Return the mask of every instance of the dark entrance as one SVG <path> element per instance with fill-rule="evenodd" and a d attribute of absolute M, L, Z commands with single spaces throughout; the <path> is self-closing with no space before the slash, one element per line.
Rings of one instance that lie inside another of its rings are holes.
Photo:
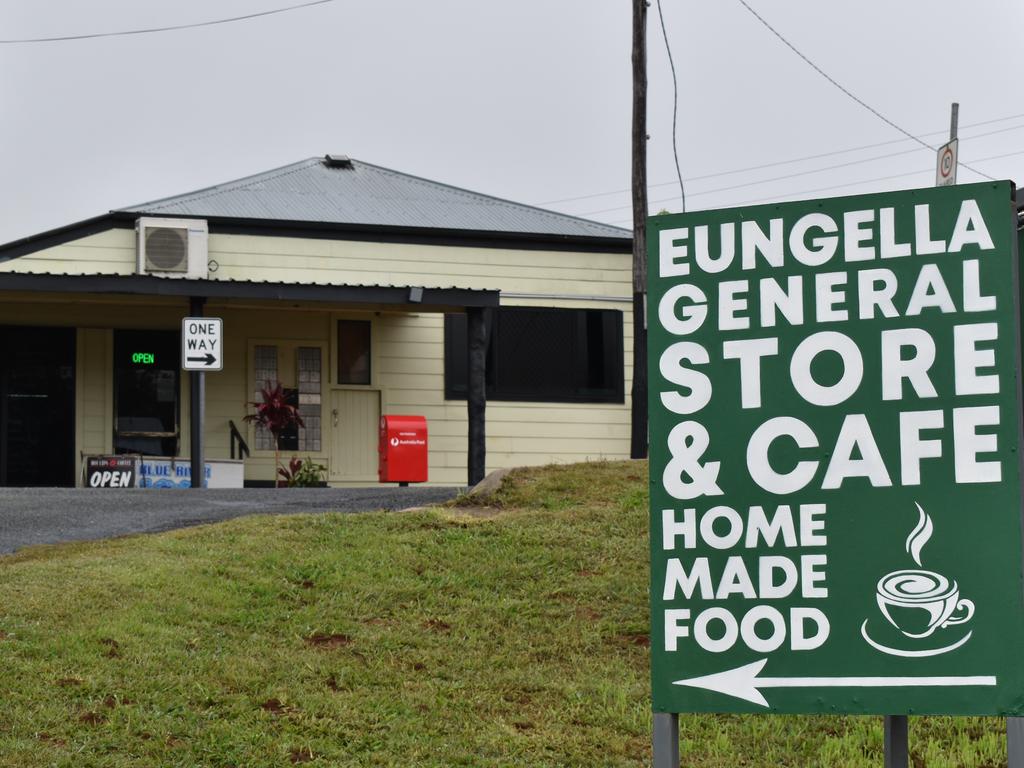
<path fill-rule="evenodd" d="M 115 412 L 114 452 L 161 456 L 177 456 L 179 452 L 180 337 L 176 331 L 149 331 L 117 330 L 114 336 L 114 366 Z"/>
<path fill-rule="evenodd" d="M 0 327 L 0 486 L 74 486 L 74 472 L 75 330 L 66 328 Z"/>

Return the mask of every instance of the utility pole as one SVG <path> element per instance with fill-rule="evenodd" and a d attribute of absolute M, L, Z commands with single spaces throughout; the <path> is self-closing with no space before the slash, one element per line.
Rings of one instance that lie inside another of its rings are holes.
<path fill-rule="evenodd" d="M 633 268 L 633 366 L 631 426 L 631 459 L 646 458 L 648 454 L 648 400 L 646 304 L 647 272 L 646 225 L 648 210 L 646 160 L 647 131 L 646 126 L 646 99 L 647 83 L 646 60 L 646 34 L 647 0 L 632 0 L 633 17 L 632 58 L 633 87 L 632 144 Z M 679 722 L 677 713 L 654 712 L 652 734 L 652 768 L 679 768 Z"/>
<path fill-rule="evenodd" d="M 647 271 L 646 233 L 647 205 L 646 144 L 647 140 L 646 117 L 647 74 L 646 69 L 646 32 L 647 0 L 633 0 L 632 68 L 633 79 L 632 150 L 633 259 L 632 264 L 633 308 L 633 352 L 631 401 L 631 459 L 646 458 L 648 454 L 648 401 L 646 297 Z"/>

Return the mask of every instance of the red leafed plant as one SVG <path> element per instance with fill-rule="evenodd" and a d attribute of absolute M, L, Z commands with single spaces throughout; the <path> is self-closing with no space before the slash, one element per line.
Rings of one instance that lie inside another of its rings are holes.
<path fill-rule="evenodd" d="M 304 426 L 298 407 L 289 402 L 283 385 L 279 382 L 273 385 L 268 380 L 260 392 L 261 401 L 250 402 L 247 404 L 255 409 L 255 413 L 246 415 L 243 419 L 269 431 L 273 435 L 275 450 L 275 485 L 280 485 L 277 475 L 280 470 L 280 438 L 283 432 L 295 425 Z"/>
<path fill-rule="evenodd" d="M 279 476 L 289 488 L 296 487 L 316 487 L 325 479 L 327 467 L 316 462 L 310 456 L 303 460 L 293 455 L 287 467 L 279 467 L 277 471 Z"/>

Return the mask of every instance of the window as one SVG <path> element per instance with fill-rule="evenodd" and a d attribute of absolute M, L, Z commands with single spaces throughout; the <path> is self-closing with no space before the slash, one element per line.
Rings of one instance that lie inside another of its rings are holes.
<path fill-rule="evenodd" d="M 506 307 L 494 311 L 490 325 L 486 379 L 487 399 L 513 401 L 584 402 L 624 402 L 623 343 L 623 317 L 620 311 L 613 310 Z M 466 316 L 462 314 L 445 315 L 445 395 L 447 399 L 466 399 L 467 336 Z"/>
<path fill-rule="evenodd" d="M 317 452 L 321 451 L 321 382 L 322 378 L 321 351 L 320 347 L 298 347 L 297 352 L 298 380 L 297 403 L 304 427 L 298 430 L 298 439 L 297 450 L 304 451 Z"/>
<path fill-rule="evenodd" d="M 371 321 L 339 320 L 337 330 L 337 352 L 338 368 L 337 383 L 344 385 L 369 385 L 371 381 Z"/>
<path fill-rule="evenodd" d="M 254 348 L 254 361 L 256 390 L 253 398 L 253 402 L 261 402 L 261 390 L 268 385 L 273 386 L 278 380 L 278 350 L 276 345 L 259 345 Z M 275 450 L 273 437 L 269 431 L 258 426 L 256 426 L 255 450 Z"/>
<path fill-rule="evenodd" d="M 139 331 L 117 330 L 114 336 L 114 376 L 115 398 L 114 453 L 137 453 L 145 455 L 174 456 L 178 455 L 179 423 L 179 396 L 180 342 L 178 333 L 171 331 Z"/>
<path fill-rule="evenodd" d="M 275 345 L 261 344 L 253 347 L 254 380 L 255 384 L 254 401 L 259 402 L 261 398 L 261 389 L 269 382 L 271 386 L 281 380 L 288 403 L 298 407 L 304 427 L 293 426 L 280 433 L 279 449 L 287 451 L 320 452 L 322 448 L 322 348 L 286 344 Z M 275 447 L 272 433 L 257 426 L 255 434 L 255 449 L 273 451 Z M 280 378 L 279 359 L 294 360 L 294 377 Z"/>

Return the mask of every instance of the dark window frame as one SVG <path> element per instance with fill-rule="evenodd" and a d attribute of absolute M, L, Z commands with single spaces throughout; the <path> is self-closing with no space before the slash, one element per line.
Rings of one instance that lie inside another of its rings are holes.
<path fill-rule="evenodd" d="M 335 384 L 339 386 L 372 386 L 373 378 L 373 324 L 371 320 L 349 319 L 342 318 L 337 320 L 335 328 L 335 355 L 336 361 L 334 373 Z M 365 326 L 366 338 L 366 352 L 367 358 L 366 381 L 343 381 L 341 368 L 342 360 L 341 349 L 342 337 L 341 330 L 342 324 L 347 324 Z"/>
<path fill-rule="evenodd" d="M 176 457 L 181 455 L 182 422 L 181 415 L 183 394 L 180 355 L 181 347 L 180 332 L 176 330 L 161 330 L 113 329 L 113 398 L 112 409 L 113 425 L 112 445 L 114 453 L 137 453 L 148 456 L 165 456 Z M 158 338 L 168 345 L 165 351 L 170 354 L 174 364 L 168 367 L 162 367 L 158 370 L 173 370 L 175 400 L 173 409 L 174 431 L 161 430 L 165 436 L 157 438 L 163 443 L 161 453 L 135 450 L 119 450 L 119 442 L 125 439 L 131 439 L 131 430 L 121 430 L 119 423 L 120 390 L 119 363 L 124 364 L 123 356 L 126 346 L 146 346 L 148 341 L 150 346 L 153 338 Z M 169 452 L 164 450 L 173 446 L 173 450 Z M 135 344 L 131 343 L 135 340 L 140 340 Z"/>
<path fill-rule="evenodd" d="M 507 402 L 586 403 L 624 404 L 625 400 L 624 349 L 623 313 L 619 310 L 542 307 L 502 307 L 491 311 L 488 326 L 488 343 L 486 389 L 487 400 Z M 510 385 L 501 372 L 536 363 L 536 359 L 520 360 L 508 359 L 509 351 L 521 346 L 509 342 L 510 328 L 527 313 L 538 320 L 547 314 L 555 322 L 570 323 L 572 328 L 572 349 L 565 351 L 573 357 L 572 369 L 577 378 L 561 387 L 527 387 Z M 446 400 L 466 400 L 467 357 L 466 314 L 446 314 L 444 322 L 444 368 Z M 588 387 L 594 357 L 598 357 L 603 373 L 603 386 Z M 599 355 L 595 355 L 595 339 L 604 343 Z M 594 325 L 601 325 L 601 338 L 597 339 Z"/>

